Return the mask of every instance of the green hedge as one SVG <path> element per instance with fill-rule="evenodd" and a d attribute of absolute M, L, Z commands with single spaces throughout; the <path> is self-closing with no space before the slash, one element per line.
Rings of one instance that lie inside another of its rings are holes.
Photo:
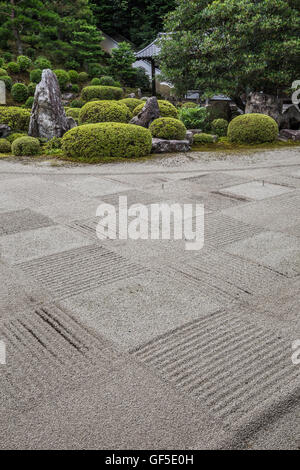
<path fill-rule="evenodd" d="M 26 85 L 22 83 L 15 83 L 12 87 L 11 91 L 12 97 L 14 100 L 14 101 L 22 103 L 25 102 L 28 96 L 28 89 Z"/>
<path fill-rule="evenodd" d="M 227 120 L 220 118 L 221 119 L 216 119 L 212 121 L 211 128 L 212 132 L 214 132 L 217 136 L 221 137 L 225 137 L 227 134 L 228 124 L 229 124 Z"/>
<path fill-rule="evenodd" d="M 174 105 L 173 105 L 169 102 L 165 100 L 158 100 L 159 109 L 160 113 L 160 117 L 169 117 L 178 118 L 178 112 Z M 136 115 L 141 111 L 145 104 L 146 103 L 143 103 L 139 105 L 134 109 L 133 114 Z"/>
<path fill-rule="evenodd" d="M 129 109 L 126 105 L 114 100 L 103 100 L 101 101 L 92 101 L 87 103 L 80 109 L 79 118 L 79 124 L 83 124 L 103 122 L 120 122 L 127 123 L 131 119 L 132 115 Z"/>
<path fill-rule="evenodd" d="M 249 144 L 256 143 L 273 142 L 277 138 L 279 130 L 278 125 L 274 119 L 267 115 L 255 113 L 250 113 L 248 114 L 241 115 L 235 118 L 229 123 L 227 136 L 231 142 L 238 143 L 247 143 Z"/>
<path fill-rule="evenodd" d="M 4 138 L 0 138 L 0 153 L 5 153 L 3 154 L 10 153 L 11 151 L 11 144 L 8 140 Z"/>
<path fill-rule="evenodd" d="M 207 144 L 214 143 L 214 138 L 212 135 L 204 133 L 200 133 L 202 134 L 195 134 L 194 137 L 194 144 Z"/>
<path fill-rule="evenodd" d="M 62 138 L 62 147 L 63 151 L 67 156 L 87 160 L 101 160 L 102 158 L 113 157 L 117 158 L 124 157 L 128 158 L 135 157 L 141 157 L 149 154 L 152 146 L 152 137 L 150 131 L 142 127 L 129 124 L 119 123 L 110 123 L 88 124 L 76 127 L 68 131 Z"/>
<path fill-rule="evenodd" d="M 38 154 L 40 150 L 40 144 L 39 140 L 33 137 L 26 136 L 24 137 L 20 137 L 13 141 L 12 146 L 12 153 L 16 156 L 29 156 Z"/>
<path fill-rule="evenodd" d="M 150 125 L 149 129 L 153 137 L 165 139 L 170 139 L 181 140 L 185 139 L 186 135 L 186 129 L 183 123 L 179 120 L 174 118 L 163 117 L 154 120 Z"/>
<path fill-rule="evenodd" d="M 0 107 L 0 124 L 6 124 L 10 126 L 12 130 L 23 131 L 28 131 L 29 124 L 30 118 L 30 110 L 19 107 L 15 107 Z"/>
<path fill-rule="evenodd" d="M 30 58 L 24 55 L 21 55 L 17 57 L 17 63 L 19 67 L 19 70 L 24 72 L 28 71 L 32 64 L 32 62 Z"/>
<path fill-rule="evenodd" d="M 69 70 L 68 73 L 70 80 L 72 83 L 77 84 L 79 80 L 79 75 L 77 71 L 75 70 Z"/>
<path fill-rule="evenodd" d="M 86 101 L 89 101 L 93 99 L 104 100 L 117 100 L 121 99 L 123 95 L 123 91 L 121 88 L 108 86 L 87 86 L 82 89 L 81 98 Z"/>
<path fill-rule="evenodd" d="M 145 103 L 141 100 L 136 98 L 127 98 L 119 100 L 119 102 L 124 104 L 129 108 L 131 112 L 133 112 L 135 108 L 141 104 L 144 106 Z"/>

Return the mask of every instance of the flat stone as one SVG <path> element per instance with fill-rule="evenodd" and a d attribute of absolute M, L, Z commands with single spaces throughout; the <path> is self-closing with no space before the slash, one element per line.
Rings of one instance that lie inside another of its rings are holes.
<path fill-rule="evenodd" d="M 232 186 L 222 190 L 221 192 L 225 194 L 230 194 L 240 196 L 247 198 L 256 200 L 260 200 L 279 195 L 292 191 L 294 189 L 278 185 L 265 183 L 262 181 L 254 181 L 248 183 Z"/>
<path fill-rule="evenodd" d="M 188 140 L 191 146 L 193 143 L 194 138 L 193 140 L 194 135 L 193 132 L 188 130 L 186 133 L 186 140 Z"/>
<path fill-rule="evenodd" d="M 182 152 L 186 152 L 190 150 L 190 142 L 187 140 L 169 140 L 165 139 L 153 138 L 152 141 L 152 153 L 163 153 Z"/>
<path fill-rule="evenodd" d="M 281 129 L 280 133 L 280 137 L 293 140 L 296 141 L 300 141 L 300 130 L 285 129 Z"/>

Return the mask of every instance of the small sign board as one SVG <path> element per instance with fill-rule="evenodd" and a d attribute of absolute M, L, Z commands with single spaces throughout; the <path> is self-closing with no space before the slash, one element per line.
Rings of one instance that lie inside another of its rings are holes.
<path fill-rule="evenodd" d="M 0 105 L 6 104 L 6 86 L 4 81 L 2 80 L 0 80 Z"/>

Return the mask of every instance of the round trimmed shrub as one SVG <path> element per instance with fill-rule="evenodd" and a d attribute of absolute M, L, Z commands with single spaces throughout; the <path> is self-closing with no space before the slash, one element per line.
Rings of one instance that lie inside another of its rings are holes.
<path fill-rule="evenodd" d="M 27 134 L 21 133 L 14 133 L 10 134 L 7 138 L 7 140 L 11 143 L 18 138 L 25 136 L 27 136 Z"/>
<path fill-rule="evenodd" d="M 0 67 L 4 67 L 3 66 L 5 62 L 3 58 L 1 56 L 0 59 Z"/>
<path fill-rule="evenodd" d="M 103 66 L 98 63 L 89 63 L 87 68 L 88 74 L 91 77 L 98 77 L 103 74 Z"/>
<path fill-rule="evenodd" d="M 121 99 L 119 102 L 124 104 L 129 108 L 131 112 L 133 112 L 135 108 L 141 104 L 144 106 L 144 102 L 142 100 L 135 98 L 124 98 L 126 99 Z"/>
<path fill-rule="evenodd" d="M 34 65 L 37 69 L 42 69 L 40 70 L 47 69 L 51 69 L 52 67 L 51 61 L 48 59 L 42 56 L 40 56 L 35 60 Z"/>
<path fill-rule="evenodd" d="M 8 140 L 4 138 L 0 138 L 0 153 L 10 153 L 11 151 L 11 144 Z"/>
<path fill-rule="evenodd" d="M 19 107 L 15 107 L 11 106 L 12 107 L 0 107 L 0 124 L 6 124 L 11 127 L 12 130 L 21 131 L 28 131 L 30 116 L 30 111 L 27 109 Z"/>
<path fill-rule="evenodd" d="M 66 111 L 66 115 L 71 117 L 75 119 L 76 120 L 80 119 L 79 118 L 79 115 L 81 108 L 70 108 Z"/>
<path fill-rule="evenodd" d="M 3 58 L 5 62 L 8 62 L 12 60 L 12 56 L 13 57 L 11 52 L 7 51 L 6 51 L 2 54 L 3 56 Z"/>
<path fill-rule="evenodd" d="M 48 152 L 56 151 L 60 149 L 61 149 L 62 143 L 62 138 L 56 137 L 54 137 L 48 141 L 45 145 L 45 151 Z"/>
<path fill-rule="evenodd" d="M 216 119 L 212 121 L 211 128 L 214 133 L 218 136 L 221 137 L 225 137 L 227 134 L 228 124 L 229 124 L 227 120 L 220 118 L 221 119 Z"/>
<path fill-rule="evenodd" d="M 71 91 L 74 93 L 79 93 L 79 91 L 80 89 L 78 84 L 72 84 Z"/>
<path fill-rule="evenodd" d="M 34 101 L 34 97 L 33 96 L 29 96 L 31 97 L 28 97 L 25 103 L 25 107 L 28 108 L 30 108 L 31 109 L 33 105 Z"/>
<path fill-rule="evenodd" d="M 184 108 L 196 108 L 200 106 L 196 103 L 192 102 L 186 102 L 184 103 L 183 103 L 181 107 Z"/>
<path fill-rule="evenodd" d="M 82 108 L 80 107 L 84 106 L 85 103 L 86 102 L 80 99 L 75 99 L 74 101 L 73 99 L 69 105 L 70 107 L 75 108 Z"/>
<path fill-rule="evenodd" d="M 40 150 L 40 144 L 39 140 L 33 137 L 26 136 L 18 138 L 12 142 L 12 153 L 16 156 L 29 156 L 38 154 Z"/>
<path fill-rule="evenodd" d="M 42 70 L 40 69 L 35 69 L 30 72 L 30 82 L 36 83 L 36 84 L 40 82 L 42 77 Z"/>
<path fill-rule="evenodd" d="M 129 124 L 108 122 L 108 123 L 89 124 L 76 127 L 65 133 L 62 139 L 62 148 L 64 153 L 70 157 L 87 160 L 96 159 L 100 161 L 104 158 L 109 157 L 113 157 L 118 158 L 123 157 L 130 158 L 141 157 L 149 154 L 152 146 L 152 137 L 150 131 L 140 126 Z"/>
<path fill-rule="evenodd" d="M 100 78 L 93 78 L 90 83 L 92 87 L 93 86 L 97 86 L 101 84 Z"/>
<path fill-rule="evenodd" d="M 273 142 L 277 137 L 279 132 L 278 125 L 274 119 L 267 115 L 256 113 L 250 113 L 248 114 L 241 115 L 235 118 L 229 123 L 227 135 L 230 141 L 236 143 L 247 143 L 249 144 L 256 143 Z"/>
<path fill-rule="evenodd" d="M 61 90 L 63 90 L 65 89 L 66 85 L 70 80 L 70 78 L 68 74 L 65 70 L 59 69 L 55 70 L 54 71 L 54 72 L 56 76 Z"/>
<path fill-rule="evenodd" d="M 93 99 L 104 100 L 117 100 L 121 99 L 123 94 L 123 90 L 122 89 L 117 87 L 103 86 L 88 86 L 84 88 L 83 89 L 81 93 L 81 98 L 86 101 L 89 101 Z"/>
<path fill-rule="evenodd" d="M 92 101 L 87 103 L 80 109 L 79 120 L 79 124 L 83 124 L 103 122 L 121 122 L 126 123 L 131 119 L 132 115 L 129 109 L 126 105 L 113 100 L 103 100 L 101 101 Z"/>
<path fill-rule="evenodd" d="M 21 55 L 17 57 L 17 63 L 19 67 L 19 70 L 24 72 L 27 71 L 28 71 L 32 64 L 32 62 L 30 58 L 24 55 Z"/>
<path fill-rule="evenodd" d="M 28 96 L 28 90 L 26 85 L 22 83 L 15 83 L 12 87 L 11 91 L 12 97 L 16 102 L 21 102 L 19 103 L 25 102 Z"/>
<path fill-rule="evenodd" d="M 214 137 L 210 134 L 203 133 L 199 134 L 195 134 L 194 137 L 194 141 L 193 139 L 194 144 L 209 144 L 214 143 Z"/>
<path fill-rule="evenodd" d="M 34 96 L 35 93 L 36 85 L 35 83 L 30 82 L 27 87 L 29 97 L 30 96 Z"/>
<path fill-rule="evenodd" d="M 7 75 L 7 71 L 5 69 L 1 68 L 0 69 L 0 76 L 6 76 Z"/>
<path fill-rule="evenodd" d="M 165 139 L 170 139 L 181 140 L 185 139 L 186 135 L 186 129 L 183 123 L 179 120 L 174 118 L 163 117 L 154 120 L 150 125 L 149 129 L 153 137 Z"/>
<path fill-rule="evenodd" d="M 2 76 L 1 75 L 0 80 L 2 80 L 4 82 L 7 89 L 10 90 L 12 86 L 12 81 L 11 77 L 10 77 L 6 75 Z"/>
<path fill-rule="evenodd" d="M 68 73 L 69 77 L 71 82 L 75 84 L 78 83 L 79 74 L 78 73 L 76 70 L 69 70 Z"/>
<path fill-rule="evenodd" d="M 15 62 L 9 62 L 6 67 L 6 68 L 9 73 L 13 73 L 14 74 L 19 73 L 20 69 L 18 64 Z"/>
<path fill-rule="evenodd" d="M 159 109 L 161 117 L 169 117 L 178 118 L 178 112 L 174 105 L 173 105 L 169 102 L 165 100 L 158 100 Z M 139 105 L 134 109 L 133 114 L 136 115 L 141 111 L 144 106 L 144 103 L 143 103 Z"/>
<path fill-rule="evenodd" d="M 105 86 L 115 86 L 115 81 L 113 77 L 109 76 L 104 76 L 100 77 L 100 83 L 98 84 Z"/>
<path fill-rule="evenodd" d="M 88 81 L 89 75 L 85 72 L 80 72 L 78 75 L 78 80 L 80 83 L 84 83 Z"/>

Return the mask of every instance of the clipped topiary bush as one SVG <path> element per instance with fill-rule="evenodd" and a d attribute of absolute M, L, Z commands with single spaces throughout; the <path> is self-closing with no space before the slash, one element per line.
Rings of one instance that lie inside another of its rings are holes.
<path fill-rule="evenodd" d="M 48 59 L 42 56 L 40 56 L 35 60 L 34 65 L 37 69 L 42 69 L 40 70 L 47 69 L 51 69 L 52 67 L 51 61 Z"/>
<path fill-rule="evenodd" d="M 90 160 L 100 160 L 104 158 L 111 157 L 119 158 L 121 157 L 130 158 L 141 157 L 149 154 L 152 146 L 152 137 L 149 130 L 139 126 L 129 124 L 108 122 L 108 123 L 89 124 L 76 127 L 65 133 L 62 139 L 62 149 L 67 156 L 79 159 Z"/>
<path fill-rule="evenodd" d="M 40 150 L 40 144 L 39 140 L 33 137 L 26 136 L 18 138 L 12 142 L 12 153 L 16 156 L 29 156 L 38 154 Z"/>
<path fill-rule="evenodd" d="M 71 117 L 75 119 L 76 120 L 80 119 L 79 118 L 79 115 L 81 108 L 70 108 L 66 111 L 66 115 Z"/>
<path fill-rule="evenodd" d="M 80 107 L 84 106 L 85 103 L 86 102 L 80 99 L 76 99 L 72 101 L 71 102 L 69 105 L 70 107 L 75 108 L 82 108 Z"/>
<path fill-rule="evenodd" d="M 11 77 L 10 77 L 6 75 L 2 76 L 1 75 L 0 80 L 2 80 L 5 84 L 6 88 L 9 90 L 11 90 L 12 85 L 12 81 Z"/>
<path fill-rule="evenodd" d="M 31 96 L 29 97 L 28 97 L 25 103 L 25 107 L 28 108 L 32 108 L 34 102 L 34 98 L 35 97 Z"/>
<path fill-rule="evenodd" d="M 100 85 L 107 86 L 115 86 L 115 81 L 113 77 L 109 76 L 103 76 L 99 78 L 100 82 Z"/>
<path fill-rule="evenodd" d="M 80 109 L 79 118 L 79 124 L 95 123 L 100 122 L 121 122 L 126 123 L 132 118 L 132 114 L 127 106 L 117 101 L 111 100 L 103 100 L 101 101 L 92 101 L 87 103 Z"/>
<path fill-rule="evenodd" d="M 214 143 L 214 138 L 212 135 L 204 133 L 200 133 L 202 134 L 195 134 L 194 137 L 194 144 L 209 144 Z"/>
<path fill-rule="evenodd" d="M 69 70 L 68 73 L 69 78 L 71 82 L 75 84 L 78 83 L 79 79 L 79 73 L 75 70 Z"/>
<path fill-rule="evenodd" d="M 7 138 L 7 140 L 11 143 L 18 138 L 25 136 L 27 136 L 27 134 L 21 133 L 11 133 Z"/>
<path fill-rule="evenodd" d="M 209 125 L 208 115 L 207 111 L 205 107 L 198 107 L 196 108 L 181 108 L 179 113 L 180 119 L 183 122 L 187 129 L 195 129 L 208 130 L 210 126 Z"/>
<path fill-rule="evenodd" d="M 212 120 L 211 129 L 214 133 L 220 137 L 225 137 L 227 134 L 228 124 L 229 124 L 227 120 L 223 119 L 215 119 L 213 122 Z"/>
<path fill-rule="evenodd" d="M 19 107 L 15 107 L 11 106 L 12 107 L 0 107 L 0 124 L 6 124 L 11 127 L 12 130 L 21 131 L 28 131 L 30 116 L 30 111 L 27 109 Z"/>
<path fill-rule="evenodd" d="M 12 87 L 11 91 L 12 97 L 16 102 L 21 102 L 19 103 L 25 102 L 28 96 L 28 90 L 26 85 L 22 83 L 15 83 Z"/>
<path fill-rule="evenodd" d="M 267 115 L 255 113 L 250 113 L 248 114 L 241 115 L 235 118 L 229 123 L 227 135 L 230 141 L 236 143 L 247 143 L 249 144 L 256 143 L 273 142 L 277 138 L 279 130 L 278 125 L 274 119 Z"/>
<path fill-rule="evenodd" d="M 89 101 L 93 99 L 106 100 L 117 100 L 121 99 L 123 94 L 123 90 L 121 88 L 108 86 L 88 86 L 82 89 L 81 98 L 86 101 Z"/>
<path fill-rule="evenodd" d="M 7 71 L 3 68 L 0 68 L 0 76 L 6 76 L 7 75 Z"/>
<path fill-rule="evenodd" d="M 59 69 L 55 70 L 54 71 L 55 75 L 56 75 L 60 88 L 62 91 L 66 89 L 65 88 L 67 84 L 70 80 L 70 78 L 68 74 L 65 70 Z"/>
<path fill-rule="evenodd" d="M 19 65 L 15 62 L 9 62 L 6 67 L 7 71 L 10 73 L 15 74 L 20 72 L 20 70 Z"/>
<path fill-rule="evenodd" d="M 24 55 L 21 55 L 17 57 L 17 63 L 19 67 L 19 70 L 24 72 L 27 71 L 28 71 L 32 64 L 32 62 L 30 58 Z"/>
<path fill-rule="evenodd" d="M 131 112 L 133 112 L 135 108 L 141 104 L 144 106 L 144 102 L 142 100 L 135 98 L 124 98 L 126 99 L 121 99 L 119 102 L 124 104 L 129 108 Z"/>
<path fill-rule="evenodd" d="M 32 82 L 30 82 L 27 87 L 29 97 L 30 96 L 34 96 L 35 91 L 36 87 L 36 84 Z"/>
<path fill-rule="evenodd" d="M 158 100 L 158 103 L 161 117 L 169 117 L 178 118 L 178 112 L 174 105 L 173 105 L 169 102 L 165 100 Z M 139 105 L 134 109 L 133 114 L 136 115 L 141 111 L 144 106 L 145 103 L 143 103 Z"/>
<path fill-rule="evenodd" d="M 40 69 L 35 69 L 30 72 L 30 82 L 36 83 L 36 84 L 40 82 L 41 80 L 42 74 L 42 70 Z"/>
<path fill-rule="evenodd" d="M 183 123 L 179 120 L 174 118 L 163 117 L 154 120 L 150 125 L 149 129 L 153 137 L 165 139 L 170 139 L 181 140 L 185 139 L 186 135 L 186 129 Z"/>
<path fill-rule="evenodd" d="M 97 86 L 101 85 L 101 83 L 100 78 L 93 78 L 90 83 L 92 87 L 93 86 Z"/>
<path fill-rule="evenodd" d="M 184 108 L 197 108 L 200 106 L 196 103 L 192 102 L 187 102 L 183 103 L 181 107 Z"/>
<path fill-rule="evenodd" d="M 89 75 L 85 72 L 80 72 L 78 75 L 78 80 L 80 83 L 84 83 L 88 81 Z"/>
<path fill-rule="evenodd" d="M 75 84 L 72 84 L 71 91 L 74 93 L 79 93 L 80 87 L 79 89 L 79 85 Z"/>
<path fill-rule="evenodd" d="M 5 153 L 3 154 L 10 153 L 11 151 L 11 143 L 7 140 L 8 139 L 0 138 L 0 153 Z"/>

